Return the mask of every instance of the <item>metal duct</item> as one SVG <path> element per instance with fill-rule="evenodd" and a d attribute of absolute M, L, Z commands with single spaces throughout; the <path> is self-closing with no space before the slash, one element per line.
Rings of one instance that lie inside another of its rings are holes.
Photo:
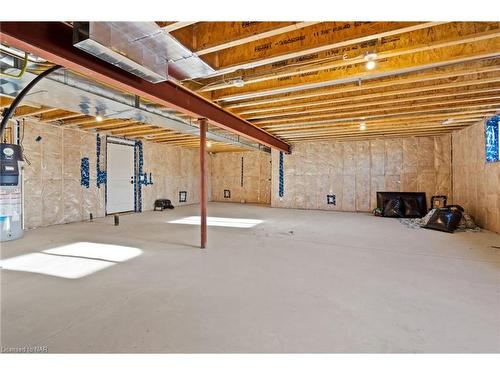
<path fill-rule="evenodd" d="M 109 87 L 66 70 L 61 70 L 53 73 L 38 83 L 35 89 L 26 96 L 24 101 L 34 105 L 47 106 L 92 116 L 99 115 L 109 119 L 130 119 L 186 134 L 199 136 L 199 129 L 189 122 L 174 115 L 175 111 L 164 107 L 152 105 L 133 95 Z M 0 95 L 15 97 L 36 75 L 27 71 L 20 79 L 12 78 L 4 75 L 0 76 Z M 230 136 L 218 134 L 212 131 L 207 131 L 207 139 L 247 148 L 260 149 L 259 145 L 250 144 L 236 135 Z M 16 73 L 16 58 L 4 53 L 0 53 L 0 71 Z M 29 63 L 28 70 L 38 70 L 39 66 L 34 63 Z"/>
<path fill-rule="evenodd" d="M 118 67 L 153 83 L 164 81 L 172 77 L 178 80 L 197 78 L 211 74 L 215 72 L 212 68 L 168 33 L 160 28 L 155 22 L 74 22 L 73 38 L 75 46 Z"/>

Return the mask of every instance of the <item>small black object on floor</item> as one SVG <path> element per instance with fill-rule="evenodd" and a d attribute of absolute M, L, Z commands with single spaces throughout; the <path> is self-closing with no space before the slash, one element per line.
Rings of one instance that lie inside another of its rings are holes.
<path fill-rule="evenodd" d="M 380 211 L 380 216 L 398 218 L 421 218 L 427 214 L 427 204 L 425 192 L 377 192 L 377 207 Z"/>
<path fill-rule="evenodd" d="M 158 210 L 156 209 L 158 208 L 162 211 L 165 209 L 174 209 L 174 207 L 169 199 L 156 199 L 154 203 L 154 211 Z"/>
<path fill-rule="evenodd" d="M 463 210 L 460 206 L 456 205 L 442 208 L 437 208 L 432 215 L 428 221 L 424 228 L 432 229 L 445 232 L 453 233 L 457 229 L 463 214 Z"/>

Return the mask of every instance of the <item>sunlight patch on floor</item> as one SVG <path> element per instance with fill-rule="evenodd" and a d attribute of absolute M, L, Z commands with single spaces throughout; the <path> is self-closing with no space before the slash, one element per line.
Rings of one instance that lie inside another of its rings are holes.
<path fill-rule="evenodd" d="M 210 226 L 228 227 L 243 228 L 250 228 L 262 223 L 264 221 L 256 219 L 234 218 L 211 217 L 207 217 L 207 225 Z M 200 216 L 192 216 L 167 222 L 173 224 L 177 224 L 200 225 L 201 220 Z"/>
<path fill-rule="evenodd" d="M 106 244 L 83 242 L 79 242 L 47 250 L 37 253 L 31 253 L 2 260 L 0 260 L 0 267 L 5 270 L 30 272 L 71 279 L 75 279 L 83 277 L 112 266 L 119 262 L 123 262 L 138 256 L 143 252 L 139 249 L 130 247 Z"/>

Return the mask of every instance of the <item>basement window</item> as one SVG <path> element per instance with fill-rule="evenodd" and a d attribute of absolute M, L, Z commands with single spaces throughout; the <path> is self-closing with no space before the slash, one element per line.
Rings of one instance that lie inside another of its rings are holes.
<path fill-rule="evenodd" d="M 500 126 L 499 124 L 500 120 L 500 116 L 497 115 L 492 117 L 486 121 L 485 126 L 485 144 L 486 158 L 486 162 L 496 162 L 500 161 L 499 139 L 500 137 Z"/>
<path fill-rule="evenodd" d="M 263 220 L 254 219 L 236 218 L 209 217 L 207 218 L 207 225 L 210 226 L 226 227 L 245 228 L 250 228 L 255 226 L 263 222 Z M 174 224 L 181 224 L 196 225 L 200 225 L 201 220 L 200 216 L 192 216 L 176 220 L 170 221 L 167 223 Z"/>
<path fill-rule="evenodd" d="M 184 203 L 187 202 L 187 192 L 185 191 L 179 191 L 179 201 L 180 203 Z"/>

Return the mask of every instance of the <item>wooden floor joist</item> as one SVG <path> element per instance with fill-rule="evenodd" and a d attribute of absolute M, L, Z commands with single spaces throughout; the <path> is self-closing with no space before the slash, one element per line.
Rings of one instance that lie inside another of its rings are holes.
<path fill-rule="evenodd" d="M 496 74 L 500 71 L 500 59 L 490 59 L 482 61 L 478 61 L 466 64 L 461 64 L 433 69 L 429 71 L 409 73 L 402 75 L 344 84 L 341 84 L 331 87 L 301 91 L 301 93 L 285 93 L 277 96 L 273 96 L 263 99 L 258 99 L 257 96 L 247 98 L 245 101 L 238 101 L 233 103 L 234 96 L 222 96 L 219 100 L 225 108 L 232 109 L 257 106 L 272 105 L 278 103 L 295 101 L 354 92 L 382 89 L 390 90 L 402 85 L 421 85 L 425 83 L 432 84 L 436 84 L 433 81 L 443 80 L 466 76 L 471 77 L 475 79 L 474 75 L 491 73 Z"/>
<path fill-rule="evenodd" d="M 486 87 L 496 86 L 500 81 L 499 76 L 494 77 L 466 80 L 462 78 L 458 78 L 452 83 L 439 84 L 422 86 L 415 85 L 411 85 L 407 88 L 396 90 L 394 89 L 375 92 L 359 95 L 334 95 L 324 99 L 314 100 L 297 101 L 292 104 L 277 104 L 264 107 L 252 108 L 238 112 L 234 112 L 240 115 L 278 111 L 284 111 L 297 108 L 319 106 L 335 104 L 346 102 L 361 101 L 366 101 L 372 99 L 378 99 L 386 97 L 394 97 L 398 98 L 405 97 L 409 97 L 424 93 L 433 93 L 438 94 L 445 89 L 445 93 L 456 92 L 461 92 L 466 89 L 471 87 L 476 88 L 479 86 L 490 85 Z"/>
<path fill-rule="evenodd" d="M 459 97 L 467 96 L 464 100 L 478 101 L 487 100 L 498 96 L 500 90 L 500 86 L 479 90 L 471 90 L 463 92 L 450 92 L 442 94 L 435 94 L 402 98 L 377 101 L 378 100 L 345 105 L 327 106 L 318 108 L 314 107 L 301 107 L 294 111 L 282 111 L 257 115 L 245 115 L 244 117 L 250 120 L 267 119 L 286 116 L 304 115 L 310 113 L 318 113 L 330 111 L 338 111 L 348 109 L 363 108 L 369 110 L 370 107 L 376 106 L 380 108 L 384 106 L 390 106 L 395 109 L 398 103 L 405 103 L 409 102 L 414 103 L 423 101 L 422 105 L 437 105 L 436 99 L 448 98 L 452 97 L 459 101 Z M 346 99 L 341 102 L 348 102 Z M 449 104 L 453 104 L 450 100 Z M 475 96 L 481 94 L 481 96 Z"/>
<path fill-rule="evenodd" d="M 369 46 L 356 50 L 354 56 L 349 58 L 346 54 L 339 53 L 336 58 L 324 59 L 326 62 L 299 66 L 275 71 L 268 66 L 267 71 L 263 69 L 260 73 L 254 69 L 240 76 L 245 81 L 245 85 L 272 80 L 277 80 L 286 77 L 290 77 L 322 71 L 330 70 L 365 63 L 364 55 L 377 50 L 377 56 L 375 61 L 381 61 L 398 57 L 440 49 L 451 48 L 458 45 L 476 43 L 485 40 L 497 38 L 500 34 L 499 28 L 489 30 L 485 27 L 486 31 L 483 32 L 457 36 L 453 29 L 444 39 L 439 35 L 434 36 L 434 41 L 428 33 L 424 33 L 420 30 L 413 33 L 418 34 L 418 36 L 412 36 L 412 41 L 421 44 L 413 44 L 409 47 L 407 41 L 403 40 L 398 43 L 392 42 L 385 45 L 375 46 Z M 232 77 L 225 75 L 222 83 L 208 82 L 206 86 L 198 90 L 201 92 L 218 90 L 232 86 L 230 82 Z"/>
<path fill-rule="evenodd" d="M 428 28 L 440 24 L 436 22 L 426 22 L 422 23 L 414 22 L 324 22 L 303 29 L 250 43 L 243 49 L 236 48 L 228 49 L 204 56 L 204 60 L 213 67 L 221 74 L 231 71 L 247 69 L 292 59 L 307 55 L 312 55 L 320 52 L 358 43 L 365 42 L 420 29 Z"/>

